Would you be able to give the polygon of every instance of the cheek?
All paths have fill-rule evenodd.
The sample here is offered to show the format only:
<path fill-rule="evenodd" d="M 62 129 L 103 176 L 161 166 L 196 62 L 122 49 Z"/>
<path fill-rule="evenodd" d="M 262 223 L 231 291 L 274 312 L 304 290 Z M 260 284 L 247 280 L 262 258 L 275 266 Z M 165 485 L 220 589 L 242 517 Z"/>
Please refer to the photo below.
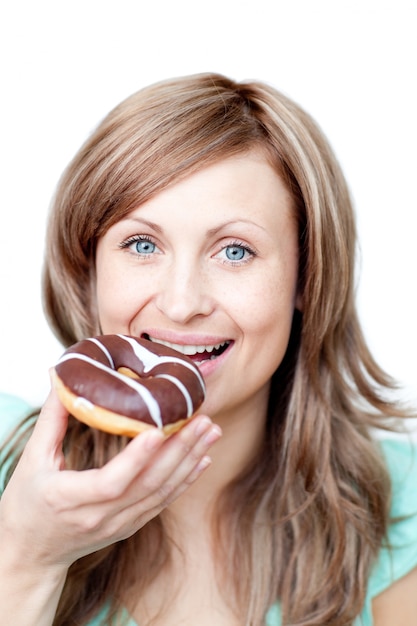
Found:
<path fill-rule="evenodd" d="M 119 267 L 116 263 L 103 265 L 97 273 L 97 283 L 96 292 L 98 316 L 102 332 L 107 333 L 129 332 L 133 319 L 151 302 L 159 283 L 157 277 L 146 272 L 138 272 L 137 268 Z"/>
<path fill-rule="evenodd" d="M 261 380 L 265 382 L 269 379 L 280 365 L 286 353 L 291 332 L 294 310 L 292 299 L 285 303 L 279 300 L 271 298 L 264 299 L 264 306 L 254 312 L 252 325 L 248 330 L 251 336 L 247 345 L 253 365 L 253 371 L 256 371 Z"/>
<path fill-rule="evenodd" d="M 96 295 L 98 316 L 100 324 L 101 332 L 105 333 L 105 334 L 109 332 L 108 324 L 110 319 L 114 316 L 114 310 L 117 299 L 117 296 L 110 287 L 111 283 L 110 278 L 106 280 L 102 277 L 97 276 L 97 280 Z M 113 298 L 109 296 L 113 293 Z"/>
<path fill-rule="evenodd" d="M 132 299 L 135 292 L 128 288 L 128 282 L 125 276 L 114 272 L 114 268 L 103 266 L 97 272 L 96 294 L 98 315 L 102 333 L 106 333 L 117 332 L 123 329 L 129 317 L 133 304 Z"/>
<path fill-rule="evenodd" d="M 291 325 L 296 299 L 296 272 L 290 272 L 282 274 L 276 273 L 265 273 L 262 278 L 254 282 L 246 291 L 247 295 L 245 304 L 242 297 L 246 290 L 240 290 L 241 307 L 237 310 L 244 311 L 247 326 L 252 328 L 253 332 L 261 335 L 270 330 L 274 333 L 280 333 L 281 328 L 284 332 Z"/>
<path fill-rule="evenodd" d="M 249 354 L 254 369 L 263 380 L 269 378 L 280 364 L 285 354 L 290 336 L 296 299 L 296 272 L 289 272 L 277 279 L 277 274 L 265 274 L 265 281 L 257 281 L 257 286 L 253 286 L 252 297 L 248 296 L 246 304 L 242 306 L 241 311 L 246 311 L 245 315 L 241 314 L 240 323 L 244 338 L 244 343 L 246 347 L 245 354 Z"/>

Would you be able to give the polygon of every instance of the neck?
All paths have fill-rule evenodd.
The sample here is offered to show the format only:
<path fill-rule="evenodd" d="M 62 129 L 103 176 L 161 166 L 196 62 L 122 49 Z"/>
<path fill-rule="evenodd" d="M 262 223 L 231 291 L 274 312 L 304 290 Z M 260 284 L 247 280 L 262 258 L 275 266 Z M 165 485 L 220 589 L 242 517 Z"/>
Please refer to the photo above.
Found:
<path fill-rule="evenodd" d="M 127 602 L 133 606 L 132 614 L 138 618 L 138 622 L 150 622 L 149 616 L 157 614 L 161 599 L 161 588 L 168 589 L 172 587 L 172 580 L 186 581 L 182 588 L 187 590 L 194 589 L 191 594 L 175 593 L 169 604 L 169 613 L 172 623 L 190 623 L 174 615 L 200 615 L 208 597 L 210 605 L 207 609 L 207 623 L 240 624 L 232 610 L 222 583 L 228 580 L 228 585 L 232 582 L 224 577 L 229 564 L 219 547 L 214 515 L 217 511 L 217 504 L 220 496 L 231 482 L 240 476 L 252 461 L 262 445 L 265 429 L 267 396 L 257 397 L 250 407 L 242 406 L 233 412 L 213 416 L 213 421 L 222 428 L 223 436 L 211 449 L 212 465 L 183 494 L 161 513 L 164 529 L 169 539 L 169 558 L 160 570 L 156 579 L 146 590 L 146 598 L 142 595 L 139 603 L 136 592 Z M 166 624 L 169 620 L 164 612 L 158 624 Z M 220 621 L 218 610 L 223 617 Z"/>
<path fill-rule="evenodd" d="M 258 397 L 248 406 L 240 407 L 232 412 L 219 414 L 212 420 L 222 428 L 223 435 L 210 451 L 212 464 L 195 483 L 189 487 L 183 495 L 169 506 L 169 515 L 180 529 L 188 528 L 192 534 L 196 528 L 207 528 L 214 512 L 216 503 L 219 497 L 226 487 L 243 473 L 258 452 L 262 444 L 265 430 L 267 397 L 263 399 Z"/>

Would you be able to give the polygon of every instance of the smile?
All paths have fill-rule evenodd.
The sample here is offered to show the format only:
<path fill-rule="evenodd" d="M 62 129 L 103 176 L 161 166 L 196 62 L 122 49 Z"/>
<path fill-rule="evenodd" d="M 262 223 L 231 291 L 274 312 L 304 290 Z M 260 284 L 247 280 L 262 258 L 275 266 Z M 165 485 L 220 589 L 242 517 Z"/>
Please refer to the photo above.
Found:
<path fill-rule="evenodd" d="M 147 339 L 156 343 L 166 346 L 179 352 L 189 357 L 197 364 L 207 360 L 213 360 L 222 354 L 230 344 L 230 341 L 225 341 L 217 344 L 209 345 L 205 345 L 179 344 L 159 339 L 154 338 L 146 334 Z"/>

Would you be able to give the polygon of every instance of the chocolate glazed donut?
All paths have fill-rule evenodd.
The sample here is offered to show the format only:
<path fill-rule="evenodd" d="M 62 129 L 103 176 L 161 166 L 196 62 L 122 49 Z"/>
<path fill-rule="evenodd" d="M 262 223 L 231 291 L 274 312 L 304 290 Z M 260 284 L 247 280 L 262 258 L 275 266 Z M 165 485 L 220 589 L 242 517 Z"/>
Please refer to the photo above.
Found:
<path fill-rule="evenodd" d="M 179 429 L 200 408 L 205 396 L 205 386 L 202 376 L 192 360 L 172 349 L 148 340 L 122 335 L 104 335 L 80 341 L 67 349 L 55 367 L 54 384 L 62 403 L 73 416 L 88 425 L 110 433 L 127 435 L 132 437 L 147 428 L 157 427 L 169 435 Z"/>

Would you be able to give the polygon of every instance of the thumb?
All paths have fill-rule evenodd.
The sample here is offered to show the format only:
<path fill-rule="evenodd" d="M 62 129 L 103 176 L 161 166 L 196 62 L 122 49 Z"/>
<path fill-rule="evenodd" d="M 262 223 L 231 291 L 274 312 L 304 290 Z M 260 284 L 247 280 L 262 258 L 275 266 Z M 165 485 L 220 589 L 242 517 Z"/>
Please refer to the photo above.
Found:
<path fill-rule="evenodd" d="M 53 385 L 42 408 L 28 445 L 33 445 L 39 454 L 40 450 L 48 458 L 59 462 L 61 465 L 63 460 L 62 450 L 62 446 L 68 423 L 68 412 L 62 404 Z"/>

